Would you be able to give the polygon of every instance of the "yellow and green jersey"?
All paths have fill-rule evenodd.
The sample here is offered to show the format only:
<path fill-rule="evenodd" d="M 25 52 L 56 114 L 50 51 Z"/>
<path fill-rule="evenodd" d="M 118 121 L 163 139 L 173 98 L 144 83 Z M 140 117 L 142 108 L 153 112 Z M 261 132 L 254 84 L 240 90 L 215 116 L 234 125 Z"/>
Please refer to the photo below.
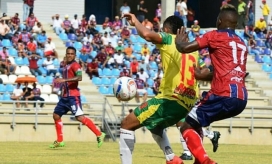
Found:
<path fill-rule="evenodd" d="M 161 58 L 164 74 L 160 86 L 159 93 L 155 98 L 161 99 L 178 100 L 179 105 L 180 104 L 189 110 L 193 107 L 198 97 L 198 84 L 194 76 L 194 65 L 199 66 L 199 56 L 198 52 L 194 52 L 189 54 L 182 54 L 176 49 L 175 42 L 175 35 L 164 33 L 159 33 L 162 39 L 162 43 L 157 45 L 160 50 L 161 54 Z"/>

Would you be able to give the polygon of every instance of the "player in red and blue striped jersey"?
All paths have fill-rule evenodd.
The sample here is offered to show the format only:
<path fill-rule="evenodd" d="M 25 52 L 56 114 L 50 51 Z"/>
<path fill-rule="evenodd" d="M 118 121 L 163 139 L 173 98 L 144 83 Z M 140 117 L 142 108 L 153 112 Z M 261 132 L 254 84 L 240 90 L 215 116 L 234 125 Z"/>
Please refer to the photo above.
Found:
<path fill-rule="evenodd" d="M 215 164 L 215 162 L 208 157 L 203 147 L 201 139 L 197 132 L 203 127 L 209 126 L 213 122 L 236 116 L 242 112 L 245 108 L 247 103 L 247 91 L 245 85 L 246 66 L 248 50 L 245 44 L 241 38 L 235 34 L 235 28 L 237 24 L 238 14 L 235 8 L 229 4 L 222 7 L 222 8 L 218 16 L 217 23 L 217 30 L 209 32 L 198 38 L 194 41 L 190 43 L 186 42 L 186 29 L 182 27 L 178 32 L 176 39 L 176 46 L 179 51 L 183 53 L 189 53 L 204 48 L 209 48 L 212 64 L 214 69 L 212 73 L 205 68 L 201 72 L 197 70 L 195 72 L 195 78 L 199 80 L 211 80 L 211 88 L 209 92 L 204 92 L 202 95 L 203 99 L 196 105 L 192 109 L 186 118 L 186 120 L 180 130 L 190 150 L 196 159 L 196 164 Z"/>

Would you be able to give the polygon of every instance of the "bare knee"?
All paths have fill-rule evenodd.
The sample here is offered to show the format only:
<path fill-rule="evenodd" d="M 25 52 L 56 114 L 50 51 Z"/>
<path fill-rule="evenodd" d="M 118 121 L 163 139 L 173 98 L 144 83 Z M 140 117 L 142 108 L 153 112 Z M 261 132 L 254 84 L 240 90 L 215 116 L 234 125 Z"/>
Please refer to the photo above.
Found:
<path fill-rule="evenodd" d="M 180 131 L 182 134 L 185 130 L 189 129 L 192 129 L 192 126 L 186 122 L 183 122 L 181 126 L 180 127 Z"/>
<path fill-rule="evenodd" d="M 84 116 L 82 115 L 80 116 L 75 116 L 76 120 L 80 122 L 82 122 L 84 118 Z"/>
<path fill-rule="evenodd" d="M 54 113 L 53 114 L 53 119 L 56 121 L 61 119 L 61 118 L 58 114 Z"/>

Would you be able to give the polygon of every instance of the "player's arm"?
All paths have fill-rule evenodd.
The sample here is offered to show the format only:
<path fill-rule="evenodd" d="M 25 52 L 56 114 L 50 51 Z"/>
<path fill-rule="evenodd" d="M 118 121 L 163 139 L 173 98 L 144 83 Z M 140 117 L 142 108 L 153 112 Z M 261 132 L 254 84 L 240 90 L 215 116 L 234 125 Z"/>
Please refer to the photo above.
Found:
<path fill-rule="evenodd" d="M 131 24 L 129 25 L 135 26 L 136 29 L 139 35 L 146 40 L 155 44 L 160 44 L 162 43 L 162 39 L 160 35 L 157 33 L 148 29 L 141 24 L 135 16 L 134 14 L 125 14 L 124 17 L 126 17 L 128 21 Z"/>
<path fill-rule="evenodd" d="M 79 64 L 77 64 L 72 67 L 74 73 L 74 77 L 65 79 L 64 78 L 64 82 L 73 82 L 82 81 L 82 71 Z"/>
<path fill-rule="evenodd" d="M 179 30 L 178 30 L 175 41 L 176 47 L 179 52 L 184 53 L 190 53 L 196 51 L 200 49 L 200 47 L 197 41 L 189 42 L 187 42 L 187 38 L 188 38 L 186 31 L 186 28 L 183 27 Z"/>
<path fill-rule="evenodd" d="M 201 70 L 197 67 L 195 67 L 195 74 L 194 72 L 195 78 L 196 80 L 207 81 L 212 81 L 213 77 L 213 72 L 211 72 L 209 68 L 206 67 L 201 69 Z"/>

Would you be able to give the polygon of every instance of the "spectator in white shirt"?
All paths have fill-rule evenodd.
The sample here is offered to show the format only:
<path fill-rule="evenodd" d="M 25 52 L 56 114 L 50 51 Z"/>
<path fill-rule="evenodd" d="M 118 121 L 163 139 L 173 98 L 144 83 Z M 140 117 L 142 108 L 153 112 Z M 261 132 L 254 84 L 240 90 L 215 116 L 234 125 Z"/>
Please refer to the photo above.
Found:
<path fill-rule="evenodd" d="M 115 54 L 114 55 L 114 59 L 116 67 L 120 67 L 119 66 L 123 67 L 124 59 L 124 55 L 121 50 L 117 50 L 119 51 Z"/>
<path fill-rule="evenodd" d="M 23 90 L 19 87 L 21 87 L 21 85 L 19 82 L 16 87 L 15 89 L 14 87 L 13 93 L 10 98 L 13 100 L 18 100 L 16 101 L 20 100 L 21 97 L 23 93 Z M 17 109 L 18 108 L 20 107 L 20 103 L 18 101 L 16 104 Z"/>
<path fill-rule="evenodd" d="M 107 44 L 111 41 L 110 40 L 108 36 L 108 32 L 106 32 L 105 31 L 104 36 L 101 37 L 102 43 L 104 46 L 109 45 Z"/>
<path fill-rule="evenodd" d="M 59 33 L 64 33 L 64 28 L 63 30 L 62 25 L 63 21 L 59 18 L 59 14 L 55 14 L 57 15 L 52 16 L 53 24 L 53 29 L 56 34 L 59 35 Z"/>
<path fill-rule="evenodd" d="M 88 42 L 92 43 L 93 37 L 91 34 L 86 34 L 86 35 L 83 39 L 84 46 L 85 45 L 87 45 L 87 41 Z"/>
<path fill-rule="evenodd" d="M 47 72 L 47 76 L 51 75 L 52 73 L 54 77 L 55 76 L 57 72 L 57 70 L 54 65 L 53 60 L 55 58 L 51 58 L 51 56 L 47 56 L 42 65 L 44 68 L 45 66 L 45 68 Z"/>
<path fill-rule="evenodd" d="M 80 21 L 79 19 L 78 21 L 77 15 L 76 13 L 74 16 L 74 18 L 71 22 L 72 27 L 75 32 L 79 27 Z"/>
<path fill-rule="evenodd" d="M 121 17 L 125 14 L 130 13 L 131 10 L 129 6 L 128 6 L 126 1 L 125 0 L 122 7 L 121 5 L 120 11 Z M 124 27 L 125 25 L 129 25 L 128 24 L 125 17 L 123 17 L 122 20 L 122 27 Z"/>
<path fill-rule="evenodd" d="M 188 0 L 180 0 L 182 1 L 181 4 L 181 8 L 183 15 L 182 16 L 183 22 L 185 27 L 187 27 L 187 14 L 188 16 L 187 3 L 186 5 L 187 1 Z"/>
<path fill-rule="evenodd" d="M 158 78 L 162 79 L 163 77 L 163 73 L 160 68 L 159 70 L 158 68 L 158 71 L 154 78 L 153 77 L 154 80 Z"/>
<path fill-rule="evenodd" d="M 52 38 L 49 37 L 47 40 L 47 41 L 44 46 L 44 54 L 47 56 L 56 56 L 54 57 L 58 58 L 58 55 L 56 50 L 54 49 L 56 49 L 55 45 L 52 41 Z"/>
<path fill-rule="evenodd" d="M 118 40 L 118 36 L 114 34 L 116 33 L 112 32 L 110 33 L 109 42 L 111 42 L 112 47 L 115 47 L 113 48 L 117 47 Z"/>
<path fill-rule="evenodd" d="M 34 28 L 33 26 L 31 33 L 32 31 L 32 36 L 36 38 L 37 34 L 38 34 L 42 33 L 43 29 L 42 24 L 39 22 L 36 23 L 38 24 L 34 25 Z"/>
<path fill-rule="evenodd" d="M 149 77 L 149 75 L 145 72 L 143 68 L 142 69 L 141 67 L 140 72 L 136 73 L 138 74 L 140 79 L 142 79 L 145 83 Z"/>

